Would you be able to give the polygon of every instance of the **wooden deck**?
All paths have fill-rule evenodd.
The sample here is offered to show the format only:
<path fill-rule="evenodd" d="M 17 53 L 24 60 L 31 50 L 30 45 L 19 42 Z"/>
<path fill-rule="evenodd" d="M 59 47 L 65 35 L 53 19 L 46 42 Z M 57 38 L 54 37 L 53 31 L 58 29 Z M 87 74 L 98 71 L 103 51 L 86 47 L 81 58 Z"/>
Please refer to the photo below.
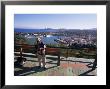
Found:
<path fill-rule="evenodd" d="M 93 70 L 92 67 L 94 59 L 90 59 L 80 58 L 70 57 L 66 58 L 64 57 L 60 57 L 61 61 L 60 62 L 60 66 L 57 66 L 57 62 L 58 58 L 57 56 L 46 55 L 46 63 L 47 67 L 46 65 L 47 69 L 45 70 L 41 69 L 43 68 L 38 69 L 38 59 L 33 55 L 35 54 L 28 54 L 30 53 L 26 54 L 29 55 L 24 57 L 28 59 L 27 60 L 25 64 L 21 67 L 22 66 L 17 66 L 15 65 L 14 71 L 14 75 L 17 76 L 96 76 L 97 74 L 97 68 Z M 15 56 L 15 60 L 16 62 L 16 57 L 18 56 Z"/>

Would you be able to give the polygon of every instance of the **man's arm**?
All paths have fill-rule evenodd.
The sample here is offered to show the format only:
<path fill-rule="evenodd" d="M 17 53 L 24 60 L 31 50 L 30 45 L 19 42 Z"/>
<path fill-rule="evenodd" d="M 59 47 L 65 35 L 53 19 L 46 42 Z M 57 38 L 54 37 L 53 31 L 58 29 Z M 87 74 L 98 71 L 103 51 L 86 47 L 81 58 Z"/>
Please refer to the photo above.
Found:
<path fill-rule="evenodd" d="M 46 45 L 45 44 L 43 48 L 40 48 L 40 50 L 45 50 L 46 49 Z"/>
<path fill-rule="evenodd" d="M 44 45 L 44 50 L 46 47 L 46 45 Z"/>

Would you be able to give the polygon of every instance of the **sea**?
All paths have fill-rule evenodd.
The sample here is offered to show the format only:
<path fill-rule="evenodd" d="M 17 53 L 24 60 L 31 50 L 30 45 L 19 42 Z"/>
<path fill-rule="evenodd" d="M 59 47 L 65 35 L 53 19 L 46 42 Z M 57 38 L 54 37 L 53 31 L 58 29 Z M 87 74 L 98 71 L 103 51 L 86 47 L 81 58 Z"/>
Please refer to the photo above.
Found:
<path fill-rule="evenodd" d="M 58 32 L 58 30 L 50 29 L 36 29 L 38 30 L 34 29 L 21 29 L 15 28 L 14 31 L 16 32 L 29 33 L 42 32 Z M 48 35 L 44 37 L 41 37 L 41 41 L 42 40 L 44 44 L 54 44 L 58 45 L 59 43 L 53 40 L 57 39 L 61 39 L 65 37 L 63 36 L 58 36 Z M 36 37 L 34 36 L 29 36 L 24 38 L 26 39 L 26 40 L 28 44 L 33 45 L 34 45 L 35 41 L 36 41 Z"/>
<path fill-rule="evenodd" d="M 65 37 L 61 36 L 56 36 L 48 35 L 45 37 L 41 37 L 41 41 L 42 40 L 44 44 L 56 44 L 57 45 L 59 43 L 54 40 L 56 39 L 61 39 Z M 35 41 L 36 41 L 36 37 L 30 37 L 26 38 L 26 39 L 28 43 L 28 44 L 33 45 L 34 45 Z"/>

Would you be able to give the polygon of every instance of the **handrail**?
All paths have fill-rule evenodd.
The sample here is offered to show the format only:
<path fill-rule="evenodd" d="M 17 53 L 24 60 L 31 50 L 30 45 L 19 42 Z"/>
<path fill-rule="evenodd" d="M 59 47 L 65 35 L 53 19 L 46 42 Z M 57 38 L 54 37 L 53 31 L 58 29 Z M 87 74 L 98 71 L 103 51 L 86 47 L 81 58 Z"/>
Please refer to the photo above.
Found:
<path fill-rule="evenodd" d="M 46 54 L 48 54 L 48 53 L 53 55 L 57 55 L 58 56 L 58 60 L 57 64 L 59 67 L 60 63 L 60 49 L 58 48 L 46 48 Z M 24 49 L 28 49 L 34 47 L 33 45 L 29 45 L 25 44 L 26 45 L 22 44 L 24 45 L 21 44 L 16 46 L 20 46 L 19 52 L 20 50 L 20 56 L 22 57 Z"/>
<path fill-rule="evenodd" d="M 68 47 L 63 48 L 65 47 L 61 48 L 63 47 L 47 47 L 46 50 L 47 53 L 53 53 L 58 52 L 55 54 L 60 53 L 60 49 L 72 49 Z M 34 45 L 22 44 L 16 44 L 18 45 L 14 45 L 19 47 L 22 48 L 24 49 L 22 50 L 27 50 L 31 49 L 31 50 L 35 50 Z M 84 55 L 87 56 L 95 56 L 95 54 L 90 54 L 82 52 L 79 50 L 79 53 Z M 80 50 L 87 50 L 88 48 L 85 49 L 84 47 L 83 49 Z M 34 49 L 32 49 L 32 48 L 33 48 Z"/>

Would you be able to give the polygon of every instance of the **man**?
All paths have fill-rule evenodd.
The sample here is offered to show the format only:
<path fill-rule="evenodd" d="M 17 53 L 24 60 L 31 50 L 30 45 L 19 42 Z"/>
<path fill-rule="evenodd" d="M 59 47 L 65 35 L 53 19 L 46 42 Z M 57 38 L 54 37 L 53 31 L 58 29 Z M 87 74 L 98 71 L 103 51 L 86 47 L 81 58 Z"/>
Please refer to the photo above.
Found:
<path fill-rule="evenodd" d="M 46 58 L 45 51 L 46 47 L 44 43 L 42 42 L 40 38 L 37 38 L 36 41 L 35 45 L 36 51 L 36 55 L 38 58 L 39 65 L 38 68 L 41 68 L 42 64 L 41 66 L 41 62 L 43 65 L 43 69 L 46 69 Z"/>

